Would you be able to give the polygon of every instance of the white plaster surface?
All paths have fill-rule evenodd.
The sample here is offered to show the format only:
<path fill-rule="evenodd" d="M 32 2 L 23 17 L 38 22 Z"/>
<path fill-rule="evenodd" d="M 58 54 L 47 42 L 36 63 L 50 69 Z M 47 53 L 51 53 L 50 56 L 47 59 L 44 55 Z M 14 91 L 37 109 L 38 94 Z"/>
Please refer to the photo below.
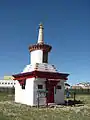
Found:
<path fill-rule="evenodd" d="M 38 78 L 34 79 L 36 78 L 31 78 L 26 80 L 26 84 L 25 89 L 22 89 L 18 81 L 16 81 L 15 90 L 15 102 L 16 102 L 28 105 L 32 106 L 36 106 L 38 103 L 37 99 L 37 95 L 38 85 L 43 85 L 43 90 L 45 90 L 45 79 Z M 42 105 L 46 104 L 46 98 L 43 94 L 41 98 L 40 96 L 39 103 L 40 101 L 40 105 Z"/>
<path fill-rule="evenodd" d="M 36 78 L 29 78 L 31 79 L 26 79 L 26 84 L 25 89 L 22 89 L 21 86 L 18 81 L 16 81 L 15 90 L 15 102 L 18 102 L 24 104 L 31 105 L 32 107 L 33 103 L 33 97 L 34 93 L 33 95 L 34 88 L 33 90 L 34 84 L 34 79 Z"/>
<path fill-rule="evenodd" d="M 37 71 L 50 72 L 55 72 L 56 74 L 57 70 L 56 67 L 53 65 L 45 63 L 33 63 L 35 64 L 26 65 L 26 67 L 24 69 L 22 73 L 29 72 L 36 70 Z"/>
<path fill-rule="evenodd" d="M 41 50 L 34 50 L 36 51 L 32 51 L 31 54 L 31 64 L 38 63 L 42 63 L 43 61 L 43 51 Z"/>
<path fill-rule="evenodd" d="M 25 89 L 22 89 L 18 81 L 16 81 L 15 90 L 15 102 L 16 102 L 29 105 L 32 106 L 36 106 L 38 103 L 37 99 L 38 95 L 37 93 L 38 87 L 38 85 L 43 85 L 43 90 L 46 90 L 45 81 L 47 79 L 43 78 L 35 78 L 37 79 L 33 78 L 30 78 L 26 80 L 26 84 Z M 54 91 L 54 102 L 57 104 L 62 103 L 60 104 L 64 103 L 64 80 L 60 80 L 60 82 L 56 85 L 61 85 L 61 89 L 56 89 L 56 94 Z M 44 93 L 42 93 L 41 95 L 40 93 L 39 104 L 41 105 L 45 105 L 46 103 L 46 98 Z"/>
<path fill-rule="evenodd" d="M 54 99 L 56 104 L 63 104 L 64 102 L 64 80 L 60 80 L 60 82 L 56 85 L 61 85 L 61 89 L 56 89 L 56 94 L 54 91 Z"/>
<path fill-rule="evenodd" d="M 37 78 L 34 82 L 34 105 L 37 105 L 38 103 L 37 99 L 38 95 L 37 93 L 38 89 L 38 85 L 43 85 L 43 90 L 46 90 L 45 81 L 47 79 L 42 78 L 41 80 L 41 78 Z M 40 93 L 42 94 L 39 94 L 39 101 L 40 105 L 45 105 L 46 103 L 46 98 L 44 93 Z"/>

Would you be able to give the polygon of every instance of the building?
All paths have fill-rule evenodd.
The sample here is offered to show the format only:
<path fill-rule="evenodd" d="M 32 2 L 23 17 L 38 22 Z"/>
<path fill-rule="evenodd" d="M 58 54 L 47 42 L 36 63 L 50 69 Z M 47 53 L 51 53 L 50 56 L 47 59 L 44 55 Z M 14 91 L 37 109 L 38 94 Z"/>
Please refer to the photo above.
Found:
<path fill-rule="evenodd" d="M 0 88 L 11 88 L 15 87 L 15 82 L 17 81 L 11 80 L 0 80 Z"/>
<path fill-rule="evenodd" d="M 90 89 L 90 82 L 82 82 L 84 83 L 79 83 L 72 86 L 72 89 Z"/>
<path fill-rule="evenodd" d="M 4 76 L 4 80 L 13 80 L 13 77 L 11 76 Z"/>
<path fill-rule="evenodd" d="M 43 26 L 41 23 L 39 26 L 39 29 L 38 40 L 36 44 L 29 46 L 29 50 L 31 54 L 31 64 L 27 65 L 26 66 L 22 72 L 18 74 L 13 75 L 14 79 L 15 81 L 16 79 L 15 92 L 15 102 L 16 102 L 33 106 L 36 106 L 38 103 L 38 95 L 39 95 L 39 104 L 41 105 L 45 105 L 49 103 L 62 104 L 64 103 L 64 82 L 69 78 L 67 78 L 69 74 L 61 73 L 58 72 L 54 65 L 49 64 L 48 61 L 48 55 L 52 48 L 50 45 L 44 43 Z M 40 94 L 38 94 L 39 92 Z"/>
<path fill-rule="evenodd" d="M 17 81 L 14 81 L 12 76 L 4 76 L 4 79 L 1 79 L 0 82 L 0 88 L 11 88 L 15 87 L 15 82 Z"/>

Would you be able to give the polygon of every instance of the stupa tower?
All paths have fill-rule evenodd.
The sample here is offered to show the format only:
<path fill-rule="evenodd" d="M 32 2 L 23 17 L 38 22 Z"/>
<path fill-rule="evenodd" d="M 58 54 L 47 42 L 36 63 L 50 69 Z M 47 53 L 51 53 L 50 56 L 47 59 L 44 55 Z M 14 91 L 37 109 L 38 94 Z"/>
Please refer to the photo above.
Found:
<path fill-rule="evenodd" d="M 33 45 L 31 45 L 30 44 L 29 49 L 31 53 L 31 64 L 36 63 L 48 63 L 48 54 L 51 50 L 53 48 L 49 45 L 44 43 L 44 34 L 43 30 L 44 30 L 43 26 L 40 22 L 39 29 L 39 31 L 37 44 Z"/>
<path fill-rule="evenodd" d="M 58 72 L 55 66 L 48 63 L 48 53 L 51 51 L 52 47 L 44 42 L 44 29 L 42 24 L 40 24 L 39 27 L 38 39 L 36 44 L 32 45 L 29 46 L 29 50 L 31 54 L 31 64 L 27 65 L 26 66 L 22 72 L 18 74 L 13 75 L 14 79 L 15 81 L 16 79 L 15 94 L 15 102 L 21 103 L 33 106 L 38 104 L 37 97 L 37 92 L 42 90 L 43 91 L 47 91 L 48 93 L 46 96 L 43 92 L 39 100 L 40 105 L 44 105 L 48 103 L 56 103 L 54 104 L 64 103 L 64 82 L 69 78 L 67 78 L 69 74 L 65 73 L 62 73 Z"/>

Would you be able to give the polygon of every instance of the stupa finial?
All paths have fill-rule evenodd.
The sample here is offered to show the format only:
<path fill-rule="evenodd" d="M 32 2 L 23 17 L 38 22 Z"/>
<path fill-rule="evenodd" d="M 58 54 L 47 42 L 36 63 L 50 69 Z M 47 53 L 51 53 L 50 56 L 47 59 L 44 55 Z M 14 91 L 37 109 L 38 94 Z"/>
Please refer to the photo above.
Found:
<path fill-rule="evenodd" d="M 43 31 L 44 27 L 43 29 L 43 24 L 41 22 L 39 25 L 39 29 L 38 40 L 39 45 L 40 44 L 44 43 L 44 36 Z"/>

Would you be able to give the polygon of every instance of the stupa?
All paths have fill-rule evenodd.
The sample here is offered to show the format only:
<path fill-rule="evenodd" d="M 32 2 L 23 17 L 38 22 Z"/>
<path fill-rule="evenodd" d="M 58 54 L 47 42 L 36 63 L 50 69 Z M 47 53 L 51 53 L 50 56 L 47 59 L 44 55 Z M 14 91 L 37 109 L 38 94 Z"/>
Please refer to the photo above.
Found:
<path fill-rule="evenodd" d="M 68 81 L 68 75 L 70 75 L 66 73 L 62 73 L 58 72 L 55 66 L 48 63 L 48 54 L 51 50 L 53 48 L 49 45 L 44 43 L 44 37 L 43 28 L 44 30 L 42 23 L 41 25 L 40 23 L 39 28 L 38 40 L 36 44 L 32 45 L 29 46 L 29 50 L 31 54 L 31 64 L 27 65 L 21 73 L 12 75 L 16 81 L 15 90 L 15 102 L 24 104 L 32 106 L 34 106 L 38 105 L 38 91 L 47 91 L 45 95 L 45 92 L 41 92 L 40 96 L 39 97 L 39 104 L 42 105 L 46 105 L 48 103 L 63 104 L 64 102 L 64 81 L 65 83 L 67 79 Z"/>

